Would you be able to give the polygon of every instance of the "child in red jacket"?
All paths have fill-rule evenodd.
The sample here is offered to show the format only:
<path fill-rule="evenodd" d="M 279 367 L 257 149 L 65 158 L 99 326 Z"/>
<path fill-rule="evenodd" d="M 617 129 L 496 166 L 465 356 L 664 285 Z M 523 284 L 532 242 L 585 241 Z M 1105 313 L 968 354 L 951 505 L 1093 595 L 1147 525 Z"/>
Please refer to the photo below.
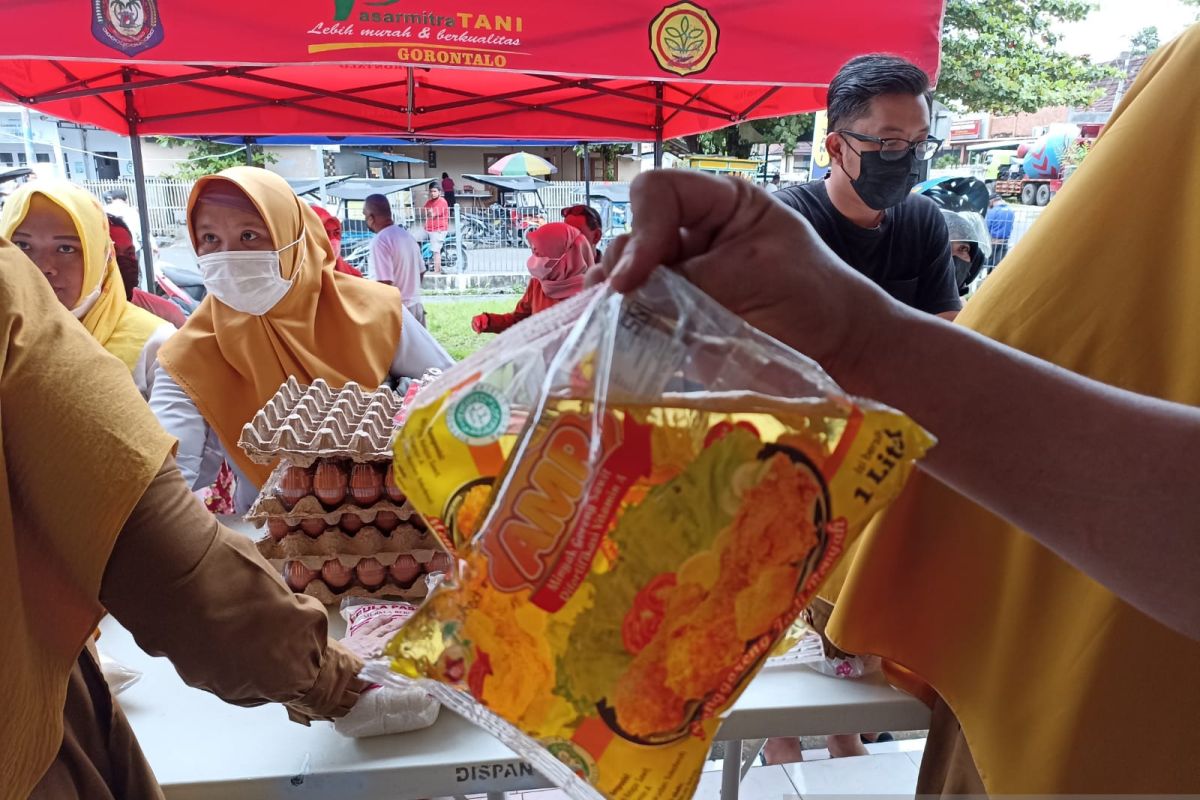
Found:
<path fill-rule="evenodd" d="M 533 252 L 527 263 L 532 278 L 524 295 L 518 302 L 513 312 L 505 314 L 484 313 L 472 318 L 472 328 L 477 333 L 500 333 L 524 319 L 578 293 L 583 287 L 585 273 L 594 263 L 592 246 L 585 236 L 573 226 L 559 221 L 543 225 L 527 235 Z"/>

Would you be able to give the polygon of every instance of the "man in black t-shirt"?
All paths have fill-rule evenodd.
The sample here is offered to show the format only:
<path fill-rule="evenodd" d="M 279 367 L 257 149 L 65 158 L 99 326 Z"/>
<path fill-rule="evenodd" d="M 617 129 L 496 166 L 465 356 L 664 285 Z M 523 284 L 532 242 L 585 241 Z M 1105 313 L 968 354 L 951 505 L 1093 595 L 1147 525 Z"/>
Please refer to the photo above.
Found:
<path fill-rule="evenodd" d="M 961 306 L 947 228 L 939 208 L 930 199 L 910 193 L 918 178 L 918 162 L 930 159 L 941 143 L 930 135 L 930 94 L 928 77 L 919 67 L 897 56 L 877 54 L 856 57 L 842 67 L 831 82 L 827 93 L 828 133 L 824 143 L 832 165 L 826 179 L 775 191 L 774 198 L 805 216 L 825 243 L 840 257 L 901 303 L 953 320 Z M 792 738 L 769 739 L 764 752 L 769 764 L 802 760 L 800 740 Z M 827 736 L 827 747 L 832 757 L 868 754 L 858 734 Z M 824 626 L 833 610 L 831 605 L 817 597 L 805 612 L 824 640 Z M 857 657 L 837 650 L 826 640 L 826 656 L 848 666 Z"/>
<path fill-rule="evenodd" d="M 952 319 L 961 308 L 946 226 L 939 209 L 930 199 L 909 193 L 918 176 L 918 162 L 930 159 L 941 144 L 930 136 L 930 99 L 928 78 L 920 68 L 897 56 L 870 55 L 853 58 L 835 76 L 828 89 L 829 134 L 824 142 L 832 164 L 828 179 L 783 189 L 773 196 L 806 217 L 835 253 L 901 302 L 918 309 Z"/>

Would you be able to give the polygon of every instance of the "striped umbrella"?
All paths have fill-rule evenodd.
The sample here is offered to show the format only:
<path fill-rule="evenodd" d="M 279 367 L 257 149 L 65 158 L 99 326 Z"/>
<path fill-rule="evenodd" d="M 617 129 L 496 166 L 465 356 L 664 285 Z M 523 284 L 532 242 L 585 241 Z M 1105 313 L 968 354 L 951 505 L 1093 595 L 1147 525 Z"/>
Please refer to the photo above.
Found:
<path fill-rule="evenodd" d="M 486 169 L 489 174 L 501 176 L 543 176 L 558 172 L 558 168 L 544 159 L 535 155 L 522 151 L 505 156 Z"/>

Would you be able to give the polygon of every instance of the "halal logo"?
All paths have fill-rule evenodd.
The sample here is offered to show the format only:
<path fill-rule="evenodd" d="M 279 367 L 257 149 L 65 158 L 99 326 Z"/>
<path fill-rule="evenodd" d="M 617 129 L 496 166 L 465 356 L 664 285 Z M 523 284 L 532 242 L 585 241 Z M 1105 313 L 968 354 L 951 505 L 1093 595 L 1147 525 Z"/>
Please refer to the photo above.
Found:
<path fill-rule="evenodd" d="M 451 432 L 455 437 L 472 446 L 484 445 L 496 441 L 507 427 L 510 417 L 509 403 L 501 392 L 488 384 L 480 383 L 470 392 L 457 401 L 449 412 L 447 422 Z"/>
<path fill-rule="evenodd" d="M 664 8 L 650 24 L 650 49 L 662 69 L 682 76 L 705 71 L 718 50 L 719 28 L 708 11 L 702 7 L 690 2 L 682 2 Z"/>
<path fill-rule="evenodd" d="M 94 37 L 103 44 L 130 57 L 161 44 L 163 38 L 163 29 L 157 6 L 157 0 L 93 0 L 92 29 Z"/>

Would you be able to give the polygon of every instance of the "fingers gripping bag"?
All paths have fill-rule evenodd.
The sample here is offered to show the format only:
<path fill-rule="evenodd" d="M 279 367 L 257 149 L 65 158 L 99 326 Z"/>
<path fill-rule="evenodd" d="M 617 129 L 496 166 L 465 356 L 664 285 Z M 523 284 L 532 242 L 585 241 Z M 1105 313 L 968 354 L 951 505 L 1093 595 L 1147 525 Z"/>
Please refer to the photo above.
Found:
<path fill-rule="evenodd" d="M 388 645 L 372 673 L 419 679 L 447 706 L 491 731 L 574 798 L 690 799 L 722 716 L 776 648 L 854 536 L 899 492 L 916 459 L 933 444 L 931 437 L 897 410 L 847 396 L 812 362 L 744 323 L 683 279 L 661 269 L 641 289 L 624 297 L 603 286 L 594 290 L 547 368 L 540 395 L 477 516 L 483 522 L 458 545 L 459 571 L 437 588 Z M 436 404 L 444 416 L 429 429 L 403 427 L 395 439 L 397 481 L 411 497 L 407 481 L 436 465 L 423 462 L 428 436 L 443 444 L 500 441 L 512 432 L 517 402 L 478 369 L 478 380 L 452 382 L 454 389 Z"/>

